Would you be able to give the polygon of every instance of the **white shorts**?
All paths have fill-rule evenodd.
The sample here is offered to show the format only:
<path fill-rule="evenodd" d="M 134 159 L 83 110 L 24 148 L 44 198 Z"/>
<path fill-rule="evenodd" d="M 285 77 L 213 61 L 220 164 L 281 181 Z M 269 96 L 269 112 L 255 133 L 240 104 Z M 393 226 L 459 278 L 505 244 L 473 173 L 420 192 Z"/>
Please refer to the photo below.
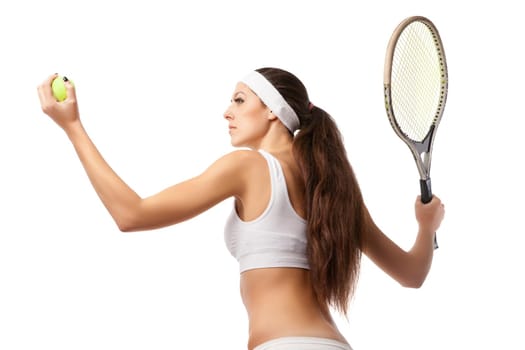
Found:
<path fill-rule="evenodd" d="M 312 337 L 283 337 L 268 341 L 254 348 L 254 350 L 352 350 L 351 346 L 336 340 L 324 338 Z"/>

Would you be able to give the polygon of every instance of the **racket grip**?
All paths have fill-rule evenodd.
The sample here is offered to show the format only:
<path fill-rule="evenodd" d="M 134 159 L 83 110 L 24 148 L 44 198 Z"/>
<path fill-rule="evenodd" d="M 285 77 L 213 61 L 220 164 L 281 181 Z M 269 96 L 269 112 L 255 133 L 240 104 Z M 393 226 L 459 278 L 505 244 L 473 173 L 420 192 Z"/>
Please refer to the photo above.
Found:
<path fill-rule="evenodd" d="M 422 179 L 420 180 L 421 200 L 424 204 L 429 203 L 432 199 L 431 178 L 426 178 L 428 179 Z M 437 241 L 437 236 L 435 233 L 434 238 L 434 249 L 440 248 L 439 247 Z"/>
<path fill-rule="evenodd" d="M 420 180 L 421 198 L 421 200 L 424 204 L 429 203 L 432 199 L 431 179 L 427 178 L 428 179 Z"/>

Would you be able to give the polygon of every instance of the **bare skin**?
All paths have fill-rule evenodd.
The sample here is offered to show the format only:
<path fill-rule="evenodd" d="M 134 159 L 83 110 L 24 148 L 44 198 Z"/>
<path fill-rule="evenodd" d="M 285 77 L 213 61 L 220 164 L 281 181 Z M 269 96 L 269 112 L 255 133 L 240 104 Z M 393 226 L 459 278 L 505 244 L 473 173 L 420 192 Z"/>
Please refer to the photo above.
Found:
<path fill-rule="evenodd" d="M 241 83 L 237 84 L 230 105 L 223 115 L 229 126 L 232 145 L 252 149 L 235 151 L 220 158 L 201 174 L 193 178 L 165 189 L 154 195 L 143 198 L 136 193 L 111 169 L 87 134 L 81 123 L 75 90 L 70 84 L 66 83 L 68 99 L 61 103 L 56 102 L 51 93 L 51 82 L 57 75 L 51 75 L 37 89 L 43 111 L 64 130 L 72 144 L 96 192 L 122 232 L 148 230 L 176 224 L 194 217 L 227 198 L 234 197 L 238 214 L 242 220 L 254 220 L 264 211 L 270 198 L 270 180 L 267 163 L 256 150 L 264 150 L 277 157 L 283 169 L 291 202 L 298 215 L 304 218 L 304 185 L 292 154 L 292 137 L 276 116 L 265 106 L 251 90 Z M 347 343 L 333 322 L 326 305 L 319 305 L 313 295 L 308 270 L 293 268 L 265 268 L 245 271 L 240 278 L 241 296 L 249 317 L 249 350 L 270 339 L 288 336 L 310 336 L 334 339 Z M 389 275 L 405 287 L 419 287 L 427 276 L 433 258 L 433 236 L 439 227 L 444 215 L 444 208 L 439 198 L 435 195 L 431 202 L 424 205 L 416 197 L 415 210 L 419 228 L 413 247 L 408 251 L 404 251 L 387 237 L 374 223 L 370 215 L 364 253 Z"/>

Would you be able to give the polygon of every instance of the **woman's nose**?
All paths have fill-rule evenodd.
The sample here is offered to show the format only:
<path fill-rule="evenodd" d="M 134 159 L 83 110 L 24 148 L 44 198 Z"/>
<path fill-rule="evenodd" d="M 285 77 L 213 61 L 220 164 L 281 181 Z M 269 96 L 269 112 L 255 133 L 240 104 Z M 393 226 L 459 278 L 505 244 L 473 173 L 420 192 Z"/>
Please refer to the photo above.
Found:
<path fill-rule="evenodd" d="M 223 114 L 223 117 L 227 120 L 229 120 L 233 118 L 229 108 L 227 108 Z"/>

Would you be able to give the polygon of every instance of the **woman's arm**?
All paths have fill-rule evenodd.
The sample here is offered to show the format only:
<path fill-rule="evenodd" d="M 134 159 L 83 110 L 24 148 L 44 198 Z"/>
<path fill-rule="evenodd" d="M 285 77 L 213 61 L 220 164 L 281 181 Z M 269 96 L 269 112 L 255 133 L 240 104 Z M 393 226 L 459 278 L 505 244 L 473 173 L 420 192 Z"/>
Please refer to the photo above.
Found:
<path fill-rule="evenodd" d="M 143 199 L 128 186 L 112 169 L 101 155 L 83 127 L 80 120 L 75 91 L 71 84 L 66 81 L 67 99 L 62 102 L 57 102 L 52 95 L 51 84 L 56 75 L 52 75 L 38 87 L 38 91 L 42 109 L 47 114 L 64 130 L 72 144 L 97 194 L 115 221 L 121 231 L 131 231 L 152 229 L 174 224 L 188 219 L 208 209 L 226 198 L 233 196 L 242 196 L 247 177 L 244 164 L 254 158 L 250 151 L 238 151 L 230 153 L 218 160 L 199 176 L 168 188 L 155 195 Z"/>
<path fill-rule="evenodd" d="M 248 151 L 237 151 L 226 155 L 215 162 L 200 175 L 188 180 L 170 187 L 152 196 L 145 198 L 140 197 L 113 171 L 100 154 L 79 123 L 75 128 L 69 130 L 68 135 L 95 190 L 103 203 L 115 221 L 120 230 L 124 232 L 153 229 L 172 225 L 191 218 L 203 212 L 227 198 L 234 196 L 241 197 L 246 183 L 244 176 L 244 165 L 250 156 Z"/>
<path fill-rule="evenodd" d="M 363 252 L 379 267 L 402 285 L 406 287 L 419 288 L 423 283 L 427 276 L 431 266 L 434 251 L 433 242 L 435 233 L 439 227 L 444 215 L 444 207 L 439 198 L 435 195 L 430 203 L 423 204 L 418 196 L 415 205 L 416 217 L 419 227 L 415 242 L 412 247 L 408 252 L 403 250 L 385 235 L 376 225 L 365 207 L 365 227 L 366 231 Z"/>

